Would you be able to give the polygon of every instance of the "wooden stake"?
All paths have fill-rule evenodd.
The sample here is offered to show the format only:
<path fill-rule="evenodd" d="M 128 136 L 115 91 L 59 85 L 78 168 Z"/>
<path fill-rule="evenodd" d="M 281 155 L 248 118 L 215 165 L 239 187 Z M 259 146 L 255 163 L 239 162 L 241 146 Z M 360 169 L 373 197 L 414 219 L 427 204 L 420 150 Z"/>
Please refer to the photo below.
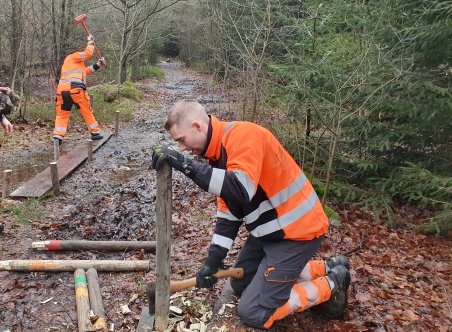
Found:
<path fill-rule="evenodd" d="M 4 199 L 7 198 L 10 194 L 11 193 L 10 188 L 10 183 L 12 170 L 4 170 L 3 175 L 2 195 L 3 200 Z"/>
<path fill-rule="evenodd" d="M 57 162 L 51 162 L 50 165 L 50 170 L 51 174 L 53 191 L 56 196 L 59 196 L 60 194 L 60 190 L 58 173 Z"/>
<path fill-rule="evenodd" d="M 60 140 L 56 138 L 53 139 L 54 145 L 54 161 L 58 161 L 60 157 L 60 146 L 59 142 Z"/>
<path fill-rule="evenodd" d="M 46 241 L 40 241 L 32 243 L 32 248 L 40 250 L 58 251 L 69 250 L 86 250 L 109 251 L 119 251 L 138 250 L 142 249 L 151 251 L 155 251 L 156 245 L 156 241 L 98 241 L 76 240 L 50 240 Z"/>
<path fill-rule="evenodd" d="M 80 268 L 85 269 L 94 268 L 98 271 L 149 271 L 149 261 L 143 260 L 127 260 L 123 261 L 119 260 L 7 260 L 5 261 L 0 261 L 0 270 L 15 271 L 35 271 L 58 272 L 70 272 Z"/>
<path fill-rule="evenodd" d="M 116 111 L 115 114 L 115 137 L 118 137 L 119 129 L 119 111 Z"/>
<path fill-rule="evenodd" d="M 88 161 L 92 161 L 93 159 L 93 141 L 92 139 L 88 139 L 87 141 L 88 155 Z"/>
<path fill-rule="evenodd" d="M 163 167 L 157 172 L 156 213 L 156 238 L 158 245 L 156 251 L 156 282 L 155 315 L 155 327 L 157 331 L 163 331 L 167 329 L 168 323 L 170 290 L 169 292 L 170 278 L 170 241 L 171 219 L 172 197 L 172 169 L 166 162 Z"/>
<path fill-rule="evenodd" d="M 74 279 L 76 299 L 77 312 L 78 328 L 79 332 L 86 332 L 92 328 L 89 318 L 90 311 L 90 307 L 87 283 L 85 271 L 82 269 L 77 269 L 74 273 Z"/>
<path fill-rule="evenodd" d="M 102 300 L 99 282 L 97 272 L 94 268 L 87 269 L 87 276 L 89 295 L 89 299 L 91 310 L 93 311 L 94 315 L 98 317 L 96 321 L 92 322 L 95 329 L 99 329 L 104 332 L 108 331 L 108 326 L 103 305 Z"/>

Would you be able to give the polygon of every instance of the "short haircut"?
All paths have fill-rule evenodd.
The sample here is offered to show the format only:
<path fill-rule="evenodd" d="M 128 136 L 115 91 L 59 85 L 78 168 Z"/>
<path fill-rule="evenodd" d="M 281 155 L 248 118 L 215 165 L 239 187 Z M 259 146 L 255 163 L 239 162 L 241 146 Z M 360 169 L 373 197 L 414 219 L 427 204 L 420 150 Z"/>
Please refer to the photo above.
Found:
<path fill-rule="evenodd" d="M 209 119 L 207 115 L 204 107 L 197 101 L 193 99 L 184 99 L 179 101 L 174 104 L 170 111 L 167 119 L 165 123 L 164 127 L 168 132 L 175 124 L 179 127 L 186 125 L 190 125 L 192 121 L 196 120 L 208 123 Z"/>

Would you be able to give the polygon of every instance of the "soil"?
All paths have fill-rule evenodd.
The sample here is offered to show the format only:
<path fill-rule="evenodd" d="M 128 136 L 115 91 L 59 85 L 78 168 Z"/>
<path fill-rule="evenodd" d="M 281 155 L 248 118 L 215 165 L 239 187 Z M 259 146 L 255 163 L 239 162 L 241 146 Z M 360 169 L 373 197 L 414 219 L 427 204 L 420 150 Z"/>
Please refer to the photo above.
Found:
<path fill-rule="evenodd" d="M 146 305 L 145 282 L 155 280 L 155 255 L 141 250 L 116 253 L 88 251 L 66 252 L 37 251 L 31 248 L 31 242 L 54 239 L 67 240 L 155 240 L 156 173 L 149 169 L 152 147 L 172 141 L 163 129 L 167 109 L 180 98 L 197 98 L 212 113 L 226 120 L 235 118 L 226 103 L 232 92 L 220 87 L 212 88 L 208 78 L 187 69 L 177 62 L 159 64 L 165 72 L 165 79 L 160 82 L 149 80 L 138 83 L 144 97 L 136 107 L 134 122 L 121 125 L 119 137 L 113 137 L 94 154 L 94 161 L 84 163 L 61 184 L 62 196 L 48 195 L 36 204 L 36 215 L 22 223 L 7 212 L 0 213 L 5 230 L 0 236 L 0 260 L 27 259 L 79 259 L 150 260 L 150 272 L 98 272 L 104 309 L 112 331 L 136 331 L 142 307 Z M 341 226 L 332 226 L 318 256 L 322 258 L 345 253 L 351 261 L 352 284 L 349 291 L 349 305 L 343 319 L 331 322 L 311 311 L 292 315 L 274 325 L 270 331 L 447 331 L 452 324 L 450 295 L 451 249 L 450 240 L 435 236 L 422 235 L 409 228 L 408 224 L 426 217 L 425 213 L 406 206 L 400 208 L 398 229 L 373 223 L 371 216 L 355 208 L 332 203 L 343 218 Z M 73 273 L 17 272 L 0 271 L 0 331 L 77 331 L 77 320 Z M 178 172 L 173 172 L 173 212 L 171 230 L 171 279 L 178 280 L 192 277 L 205 260 L 215 221 L 215 198 L 204 192 Z M 257 331 L 243 325 L 235 311 L 237 300 L 232 301 L 216 315 L 211 315 L 225 283 L 222 279 L 213 290 L 189 290 L 172 295 L 171 305 L 180 308 L 183 312 L 171 314 L 169 331 Z M 16 127 L 15 135 L 0 146 L 0 171 L 9 168 L 14 170 L 12 186 L 16 187 L 47 166 L 52 157 L 51 127 L 23 124 Z M 62 150 L 69 151 L 88 137 L 82 125 L 74 124 Z M 246 236 L 242 230 L 225 263 L 231 266 Z M 2 207 L 23 206 L 31 202 L 2 200 Z M 126 304 L 132 312 L 123 314 L 120 308 Z M 113 130 L 108 124 L 104 130 Z"/>

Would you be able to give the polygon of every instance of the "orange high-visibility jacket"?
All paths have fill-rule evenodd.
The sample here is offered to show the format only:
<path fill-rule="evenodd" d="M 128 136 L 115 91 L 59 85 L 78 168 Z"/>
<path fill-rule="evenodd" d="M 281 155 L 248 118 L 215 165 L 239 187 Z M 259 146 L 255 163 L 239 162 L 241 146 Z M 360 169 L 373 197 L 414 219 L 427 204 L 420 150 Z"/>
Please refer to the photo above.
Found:
<path fill-rule="evenodd" d="M 90 59 L 94 52 L 94 45 L 90 45 L 88 44 L 83 52 L 75 52 L 67 56 L 65 59 L 61 69 L 61 74 L 57 90 L 58 95 L 63 91 L 69 91 L 70 89 L 79 88 L 86 90 L 86 75 L 92 74 L 95 70 L 93 66 L 85 66 L 85 61 Z"/>
<path fill-rule="evenodd" d="M 208 141 L 204 155 L 211 164 L 195 163 L 193 172 L 190 176 L 201 188 L 217 196 L 217 223 L 209 253 L 208 261 L 213 265 L 225 258 L 234 241 L 243 220 L 251 236 L 266 240 L 292 240 L 296 241 L 309 240 L 320 237 L 327 232 L 329 223 L 318 197 L 310 182 L 297 164 L 270 131 L 258 125 L 248 122 L 223 122 L 210 115 Z"/>

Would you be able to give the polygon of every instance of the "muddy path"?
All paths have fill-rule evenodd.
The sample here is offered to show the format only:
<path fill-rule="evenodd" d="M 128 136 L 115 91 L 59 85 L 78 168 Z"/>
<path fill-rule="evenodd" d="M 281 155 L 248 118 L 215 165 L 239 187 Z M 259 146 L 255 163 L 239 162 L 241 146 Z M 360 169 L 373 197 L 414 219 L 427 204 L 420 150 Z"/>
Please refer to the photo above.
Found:
<path fill-rule="evenodd" d="M 7 215 L 2 216 L 6 229 L 0 238 L 1 260 L 12 259 L 151 259 L 151 269 L 154 259 L 153 254 L 141 252 L 110 253 L 92 252 L 41 252 L 30 249 L 31 242 L 52 239 L 118 240 L 155 240 L 155 172 L 149 169 L 152 146 L 171 141 L 162 128 L 167 109 L 176 101 L 182 98 L 201 98 L 205 101 L 221 100 L 220 96 L 210 94 L 202 95 L 199 91 L 206 91 L 206 79 L 185 70 L 178 63 L 161 63 L 166 76 L 163 82 L 142 82 L 140 88 L 146 96 L 138 107 L 134 121 L 121 127 L 119 137 L 113 137 L 95 153 L 94 160 L 81 165 L 70 177 L 61 183 L 62 196 L 45 198 L 37 207 L 41 212 L 39 219 L 30 223 L 16 223 Z M 75 300 L 72 273 L 16 273 L 0 271 L 0 331 L 73 331 L 76 326 Z M 198 239 L 192 239 L 192 233 L 188 233 L 190 242 L 183 238 L 174 240 L 172 253 L 174 257 L 173 272 L 179 278 L 193 274 L 199 266 L 195 255 L 190 256 L 193 261 L 185 259 L 188 252 L 204 254 L 199 248 L 208 244 L 205 237 L 209 236 L 211 216 L 207 211 L 213 208 L 213 202 L 195 188 L 181 174 L 174 174 L 174 205 L 175 221 L 173 227 L 175 234 L 184 232 L 188 213 L 193 210 L 199 223 L 205 221 L 206 227 L 200 230 L 191 229 L 200 235 Z M 145 273 L 99 273 L 107 317 L 110 323 L 114 323 L 116 331 L 134 331 L 141 309 L 146 301 L 143 288 L 144 281 L 154 279 L 153 272 Z M 1 158 L 4 164 L 8 162 L 9 167 L 23 169 L 27 174 L 27 162 L 37 168 L 42 167 L 52 155 L 47 132 L 41 131 L 34 140 L 9 154 L 8 160 Z M 65 142 L 64 150 L 69 150 L 83 140 L 77 136 L 73 141 Z M 120 313 L 119 306 L 128 304 L 133 313 L 126 315 Z M 205 203 L 199 203 L 192 197 L 204 197 Z M 36 142 L 34 150 L 28 148 Z M 179 250 L 186 252 L 178 255 Z"/>
<path fill-rule="evenodd" d="M 31 242 L 54 239 L 67 240 L 77 239 L 94 240 L 155 240 L 155 172 L 149 169 L 152 146 L 172 141 L 162 128 L 168 107 L 181 98 L 196 98 L 205 105 L 208 111 L 226 120 L 237 119 L 230 111 L 226 100 L 232 95 L 221 88 L 211 88 L 208 78 L 186 69 L 177 63 L 161 63 L 166 78 L 162 82 L 146 81 L 138 85 L 144 96 L 137 108 L 133 122 L 122 125 L 119 137 L 113 137 L 95 153 L 93 162 L 86 162 L 61 184 L 62 195 L 58 197 L 49 196 L 35 204 L 36 216 L 25 222 L 16 222 L 9 213 L 0 214 L 1 220 L 6 226 L 5 232 L 0 235 L 0 260 L 17 259 L 91 259 L 150 260 L 151 268 L 149 272 L 111 273 L 99 272 L 99 281 L 108 324 L 114 324 L 114 331 L 135 331 L 142 308 L 148 303 L 144 293 L 145 282 L 154 280 L 155 259 L 153 254 L 140 251 L 113 253 L 91 251 L 79 252 L 49 252 L 31 250 Z M 451 241 L 438 237 L 421 235 L 408 228 L 406 221 L 426 217 L 407 210 L 399 213 L 400 226 L 397 230 L 373 223 L 369 215 L 359 210 L 332 203 L 345 222 L 339 227 L 332 226 L 318 256 L 326 257 L 347 253 L 352 265 L 352 284 L 349 294 L 349 306 L 343 321 L 328 321 L 309 311 L 291 316 L 275 324 L 271 331 L 444 331 L 451 325 L 450 282 Z M 77 322 L 73 273 L 13 272 L 0 271 L 0 331 L 77 331 Z M 215 198 L 197 188 L 192 181 L 173 171 L 173 213 L 171 235 L 171 273 L 174 280 L 192 277 L 205 260 L 215 221 Z M 198 332 L 204 326 L 209 331 L 236 331 L 249 332 L 257 330 L 243 326 L 235 312 L 235 301 L 220 316 L 211 317 L 212 310 L 225 282 L 220 280 L 213 291 L 191 289 L 172 296 L 172 304 L 183 310 L 183 314 L 171 316 L 172 327 L 168 331 L 183 331 L 184 327 Z M 49 143 L 49 127 L 21 130 L 20 125 L 15 140 L 20 141 L 20 147 L 3 149 L 0 167 L 23 168 L 23 178 L 44 165 L 52 155 L 52 147 Z M 242 230 L 225 262 L 232 265 L 246 234 Z M 65 142 L 65 149 L 69 150 L 84 141 L 84 131 Z M 119 308 L 127 304 L 131 313 L 123 314 Z M 8 201 L 2 205 L 25 204 L 21 202 Z"/>

